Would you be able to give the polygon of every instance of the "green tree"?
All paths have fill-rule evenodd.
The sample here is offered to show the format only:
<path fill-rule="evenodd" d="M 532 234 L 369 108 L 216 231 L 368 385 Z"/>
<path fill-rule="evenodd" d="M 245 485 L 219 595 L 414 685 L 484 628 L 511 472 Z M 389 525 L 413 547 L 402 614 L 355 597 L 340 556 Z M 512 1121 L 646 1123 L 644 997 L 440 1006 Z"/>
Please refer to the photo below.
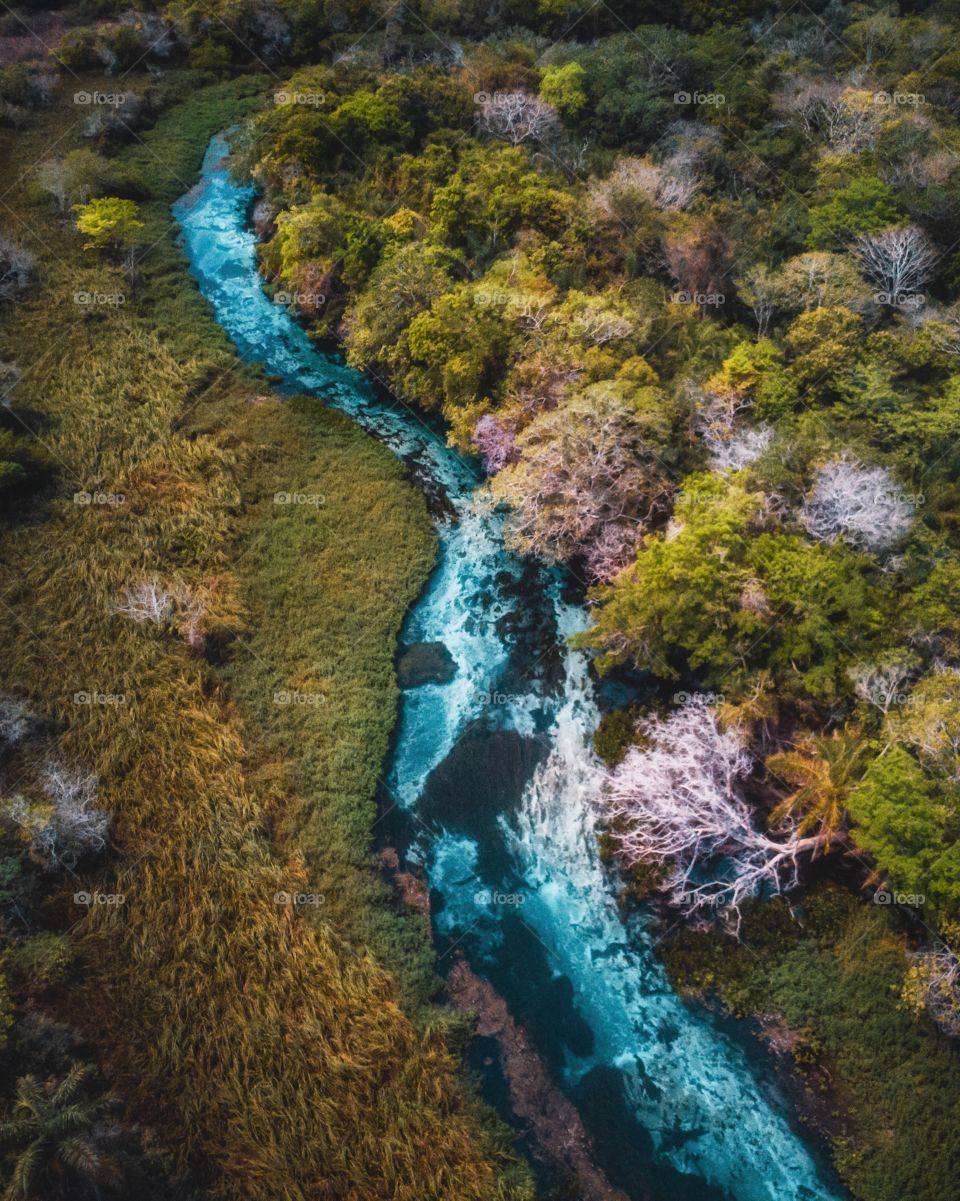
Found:
<path fill-rule="evenodd" d="M 84 249 L 112 249 L 124 251 L 128 266 L 132 266 L 133 258 L 140 235 L 145 227 L 139 216 L 139 209 L 134 201 L 112 197 L 104 197 L 91 200 L 85 204 L 73 205 L 74 210 L 77 214 L 76 228 L 89 239 L 84 245 Z"/>
<path fill-rule="evenodd" d="M 851 657 L 870 649 L 887 628 L 895 603 L 888 583 L 869 579 L 870 559 L 840 541 L 834 544 L 812 543 L 797 535 L 764 532 L 750 543 L 749 566 L 761 589 L 771 616 L 768 637 L 752 650 L 754 661 L 769 666 L 783 695 L 798 698 L 806 694 L 830 703 L 850 694 L 850 682 L 845 672 Z"/>
<path fill-rule="evenodd" d="M 859 176 L 834 193 L 830 200 L 811 209 L 808 241 L 809 249 L 827 251 L 846 248 L 858 235 L 878 232 L 902 220 L 904 215 L 891 188 L 875 176 Z"/>
<path fill-rule="evenodd" d="M 474 288 L 461 288 L 437 298 L 428 311 L 418 313 L 408 325 L 404 338 L 410 362 L 399 381 L 403 395 L 426 408 L 435 408 L 439 403 L 445 416 L 453 425 L 451 433 L 467 448 L 476 421 L 498 396 L 506 365 L 518 333 L 496 291 L 486 291 L 480 283 Z"/>
<path fill-rule="evenodd" d="M 856 843 L 873 856 L 881 873 L 896 887 L 924 897 L 946 914 L 955 913 L 960 900 L 960 803 L 954 783 L 932 779 L 903 747 L 895 747 L 872 761 L 861 784 L 850 795 L 847 806 L 854 823 Z"/>
<path fill-rule="evenodd" d="M 790 372 L 808 404 L 812 398 L 821 401 L 833 399 L 863 358 L 863 321 L 845 307 L 821 307 L 799 315 L 788 328 L 785 338 L 786 346 L 793 355 Z"/>
<path fill-rule="evenodd" d="M 556 109 L 563 117 L 575 117 L 583 108 L 588 100 L 583 86 L 587 73 L 579 63 L 570 62 L 562 66 L 550 66 L 545 69 L 541 79 L 539 91 L 542 98 Z"/>
<path fill-rule="evenodd" d="M 663 677 L 674 678 L 686 667 L 702 673 L 706 684 L 734 692 L 748 686 L 758 671 L 769 669 L 782 698 L 813 696 L 831 702 L 850 692 L 844 669 L 851 653 L 870 645 L 886 622 L 892 602 L 884 585 L 871 588 L 865 576 L 866 558 L 842 544 L 812 544 L 797 535 L 765 531 L 766 509 L 764 495 L 748 490 L 743 483 L 708 475 L 688 477 L 677 502 L 674 519 L 666 533 L 647 538 L 632 565 L 598 596 L 597 624 L 583 641 L 606 651 L 600 666 L 627 658 Z"/>
<path fill-rule="evenodd" d="M 18 1079 L 12 1113 L 0 1126 L 0 1145 L 10 1148 L 11 1177 L 4 1195 L 5 1201 L 35 1201 L 39 1198 L 54 1198 L 58 1201 L 77 1201 L 81 1198 L 100 1197 L 102 1189 L 113 1190 L 120 1184 L 121 1174 L 116 1161 L 106 1148 L 107 1137 L 102 1124 L 112 1105 L 108 1097 L 89 1098 L 84 1091 L 94 1071 L 87 1065 L 76 1063 L 61 1081 L 38 1082 L 31 1074 Z"/>
<path fill-rule="evenodd" d="M 922 639 L 947 658 L 956 659 L 960 654 L 960 615 L 956 600 L 960 593 L 960 560 L 951 556 L 942 559 L 934 565 L 926 579 L 907 598 L 903 617 L 905 629 L 912 637 Z"/>
<path fill-rule="evenodd" d="M 231 64 L 231 55 L 228 47 L 208 37 L 192 48 L 189 57 L 191 67 L 196 70 L 219 77 L 223 77 L 229 72 Z"/>
<path fill-rule="evenodd" d="M 383 148 L 398 147 L 407 143 L 412 137 L 412 129 L 395 104 L 367 90 L 359 90 L 342 101 L 330 116 L 330 125 L 344 144 L 344 148 L 358 156 Z"/>
<path fill-rule="evenodd" d="M 806 735 L 800 738 L 793 749 L 773 754 L 766 759 L 766 767 L 773 776 L 793 788 L 771 812 L 769 823 L 773 829 L 788 818 L 796 821 L 798 834 L 806 834 L 816 831 L 826 835 L 826 850 L 843 828 L 847 797 L 854 786 L 859 783 L 863 773 L 866 746 L 857 727 L 849 727 L 842 730 L 834 730 L 830 736 Z"/>
<path fill-rule="evenodd" d="M 450 256 L 440 249 L 417 242 L 401 247 L 381 262 L 373 273 L 367 286 L 353 301 L 344 316 L 343 331 L 348 350 L 348 362 L 362 369 L 374 369 L 391 381 L 410 362 L 403 333 L 417 314 L 427 311 L 440 296 L 451 290 L 453 282 L 444 267 Z"/>
<path fill-rule="evenodd" d="M 704 475 L 688 477 L 675 506 L 675 518 L 668 535 L 647 537 L 635 561 L 609 588 L 598 591 L 597 623 L 584 641 L 604 650 L 601 667 L 630 657 L 640 666 L 672 679 L 678 677 L 683 663 L 705 671 L 709 680 L 718 680 L 738 667 L 751 644 L 767 625 L 764 608 L 739 603 L 751 579 L 748 557 L 749 545 L 763 523 L 763 497 L 738 483 L 728 485 L 717 476 Z"/>

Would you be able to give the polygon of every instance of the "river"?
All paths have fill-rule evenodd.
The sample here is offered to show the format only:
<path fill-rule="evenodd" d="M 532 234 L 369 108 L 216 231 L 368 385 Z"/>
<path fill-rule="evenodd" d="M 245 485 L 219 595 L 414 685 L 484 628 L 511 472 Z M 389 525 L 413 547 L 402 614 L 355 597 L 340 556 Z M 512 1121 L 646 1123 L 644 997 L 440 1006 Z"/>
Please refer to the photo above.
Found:
<path fill-rule="evenodd" d="M 569 598 L 563 573 L 518 560 L 504 548 L 502 517 L 485 502 L 477 464 L 447 447 L 440 430 L 413 411 L 391 402 L 370 380 L 314 345 L 291 314 L 263 293 L 248 217 L 254 189 L 231 182 L 225 165 L 226 141 L 221 134 L 208 147 L 200 181 L 173 209 L 196 282 L 243 359 L 263 364 L 282 392 L 317 394 L 392 448 L 431 495 L 443 494 L 450 515 L 437 517 L 438 562 L 401 635 L 404 644 L 443 642 L 457 666 L 452 679 L 405 689 L 381 800 L 386 823 L 398 833 L 407 862 L 422 864 L 429 881 L 440 966 L 457 954 L 490 980 L 531 1036 L 557 1083 L 578 1108 L 609 1180 L 637 1201 L 829 1201 L 842 1193 L 790 1115 L 769 1067 L 744 1036 L 674 995 L 655 952 L 656 930 L 640 912 L 626 919 L 616 901 L 616 883 L 598 859 L 593 798 L 601 773 L 590 742 L 599 714 L 595 685 L 583 654 L 569 649 L 566 639 L 587 624 L 587 612 Z"/>

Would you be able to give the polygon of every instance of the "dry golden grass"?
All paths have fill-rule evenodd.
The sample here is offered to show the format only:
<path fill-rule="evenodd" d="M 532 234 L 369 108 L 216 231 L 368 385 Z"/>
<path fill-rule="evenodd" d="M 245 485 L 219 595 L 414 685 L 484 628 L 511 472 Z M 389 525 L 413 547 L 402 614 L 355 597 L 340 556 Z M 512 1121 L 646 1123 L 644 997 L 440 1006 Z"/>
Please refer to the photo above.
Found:
<path fill-rule="evenodd" d="M 147 1117 L 216 1198 L 262 1201 L 485 1199 L 530 1197 L 529 1185 L 498 1134 L 486 1130 L 461 1082 L 441 1024 L 425 1029 L 405 1014 L 396 980 L 362 943 L 365 930 L 382 950 L 387 922 L 368 850 L 373 782 L 386 745 L 395 699 L 390 656 L 402 613 L 422 583 L 433 549 L 424 507 L 389 454 L 333 416 L 282 404 L 251 405 L 251 373 L 232 369 L 224 345 L 189 286 L 170 240 L 161 244 L 128 304 L 92 314 L 58 302 L 91 270 L 70 230 L 58 229 L 32 246 L 42 261 L 41 285 L 5 326 L 4 350 L 15 344 L 24 379 L 17 403 L 46 443 L 60 472 L 57 495 L 1 536 L 0 685 L 59 723 L 58 752 L 66 762 L 100 776 L 100 804 L 114 814 L 115 855 L 96 887 L 126 896 L 122 908 L 93 908 L 77 929 L 85 971 L 58 1003 L 97 1045 L 108 1076 L 138 1115 Z M 292 736 L 272 709 L 269 729 L 252 738 L 250 725 L 296 637 L 303 671 L 320 638 L 336 639 L 341 613 L 353 611 L 332 662 L 345 675 L 336 705 Z M 148 220 L 159 228 L 177 176 L 196 169 L 205 139 L 240 110 L 243 87 L 223 86 L 198 95 L 165 118 L 151 139 L 151 154 L 176 163 L 170 180 L 156 179 Z M 148 574 L 208 598 L 207 645 L 228 660 L 223 672 L 190 648 L 175 626 L 133 622 L 113 609 L 120 588 Z M 332 558 L 322 523 L 315 529 L 263 502 L 276 472 L 317 482 L 345 517 Z M 319 891 L 320 876 L 343 889 L 339 904 L 309 920 L 277 893 Z M 10 137 L 7 161 L 34 162 L 37 139 L 61 133 L 72 115 L 62 105 L 22 142 Z M 288 602 L 306 554 L 317 566 L 309 603 L 299 610 Z M 124 503 L 77 505 L 72 493 L 93 488 L 125 495 Z M 124 695 L 121 705 L 73 705 L 79 689 Z M 390 519 L 361 521 L 357 504 L 379 493 Z M 119 271 L 97 264 L 98 291 L 125 291 Z M 19 191 L 12 199 L 30 227 L 46 219 Z M 286 809 L 283 846 L 270 844 L 278 803 Z M 296 762 L 298 737 L 326 739 Z"/>

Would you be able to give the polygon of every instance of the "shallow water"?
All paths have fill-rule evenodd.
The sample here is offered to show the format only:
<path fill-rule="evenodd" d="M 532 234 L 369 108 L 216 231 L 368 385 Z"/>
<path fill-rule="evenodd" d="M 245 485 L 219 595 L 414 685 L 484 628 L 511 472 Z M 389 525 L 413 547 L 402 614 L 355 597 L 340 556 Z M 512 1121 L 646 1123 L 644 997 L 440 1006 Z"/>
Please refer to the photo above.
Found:
<path fill-rule="evenodd" d="M 429 583 L 406 621 L 403 642 L 444 642 L 458 667 L 450 682 L 405 690 L 382 797 L 388 824 L 404 835 L 406 859 L 423 864 L 429 880 L 441 967 L 456 953 L 489 978 L 533 1036 L 557 1081 L 578 1106 L 608 1177 L 633 1198 L 667 1201 L 826 1201 L 841 1194 L 794 1127 L 764 1060 L 714 1019 L 674 995 L 655 952 L 655 937 L 640 914 L 624 921 L 616 902 L 615 885 L 598 859 L 591 801 L 600 773 L 590 742 L 600 711 L 584 655 L 570 650 L 565 640 L 587 623 L 586 613 L 566 598 L 562 574 L 519 561 L 504 549 L 501 517 L 484 504 L 476 464 L 445 446 L 442 433 L 412 410 L 392 403 L 365 377 L 315 347 L 291 315 L 264 295 L 246 217 L 254 190 L 231 183 L 224 165 L 225 141 L 221 135 L 209 144 L 200 183 L 174 206 L 194 276 L 241 356 L 282 380 L 280 391 L 318 395 L 388 444 L 432 491 L 441 490 L 457 519 L 438 521 L 439 559 Z"/>

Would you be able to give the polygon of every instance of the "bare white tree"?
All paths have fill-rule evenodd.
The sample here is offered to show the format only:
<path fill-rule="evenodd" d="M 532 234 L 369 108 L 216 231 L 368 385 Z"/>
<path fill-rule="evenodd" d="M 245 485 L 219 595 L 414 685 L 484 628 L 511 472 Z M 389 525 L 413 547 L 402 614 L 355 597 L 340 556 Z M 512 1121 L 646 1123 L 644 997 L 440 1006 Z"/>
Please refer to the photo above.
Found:
<path fill-rule="evenodd" d="M 66 211 L 68 200 L 68 185 L 63 160 L 54 158 L 42 163 L 37 170 L 37 184 L 55 200 L 58 211 L 62 213 Z"/>
<path fill-rule="evenodd" d="M 507 523 L 508 541 L 521 552 L 539 554 L 552 560 L 566 560 L 580 553 L 591 554 L 597 569 L 609 573 L 627 561 L 641 533 L 655 514 L 666 506 L 672 488 L 645 437 L 643 429 L 627 402 L 601 393 L 575 399 L 555 410 L 541 414 L 516 439 L 519 461 L 505 465 L 492 481 L 493 495 L 512 506 Z M 615 563 L 611 555 L 616 545 L 623 562 Z M 623 527 L 615 534 L 607 528 L 612 526 Z"/>
<path fill-rule="evenodd" d="M 47 872 L 62 869 L 73 870 L 84 855 L 101 851 L 106 847 L 111 815 L 93 806 L 97 795 L 97 777 L 73 770 L 57 761 L 49 761 L 39 782 L 49 801 L 49 805 L 33 805 L 20 795 L 6 802 L 4 813 L 7 820 L 20 827 L 29 838 L 32 853 Z"/>
<path fill-rule="evenodd" d="M 884 716 L 893 707 L 902 703 L 903 690 L 915 674 L 920 663 L 919 657 L 909 651 L 897 650 L 872 663 L 857 664 L 849 669 L 848 674 L 858 698 L 865 703 L 877 708 Z"/>
<path fill-rule="evenodd" d="M 537 95 L 521 91 L 511 92 L 496 92 L 486 97 L 481 104 L 478 116 L 478 125 L 481 131 L 517 146 L 527 142 L 546 143 L 554 140 L 561 131 L 561 123 L 556 110 Z"/>
<path fill-rule="evenodd" d="M 875 91 L 857 88 L 846 88 L 835 102 L 826 106 L 827 130 L 831 148 L 839 153 L 857 154 L 875 147 L 877 136 L 888 115 L 883 106 L 877 103 Z"/>
<path fill-rule="evenodd" d="M 15 300 L 28 285 L 35 271 L 36 261 L 31 253 L 4 235 L 0 235 L 0 302 Z"/>
<path fill-rule="evenodd" d="M 878 133 L 889 115 L 884 105 L 877 104 L 877 92 L 858 86 L 860 80 L 852 77 L 847 84 L 823 78 L 800 77 L 793 80 L 773 98 L 775 105 L 783 114 L 794 114 L 800 117 L 806 135 L 812 139 L 826 138 L 833 152 L 847 154 L 858 154 L 873 147 Z"/>
<path fill-rule="evenodd" d="M 726 440 L 714 440 L 712 446 L 708 441 L 711 451 L 710 465 L 713 470 L 721 471 L 725 470 L 738 471 L 756 461 L 769 448 L 773 435 L 773 427 L 765 425 L 738 428 L 732 431 Z"/>
<path fill-rule="evenodd" d="M 34 841 L 38 854 L 50 867 L 61 866 L 72 869 L 84 854 L 105 849 L 110 820 L 110 814 L 93 806 L 97 796 L 97 780 L 95 776 L 81 773 L 55 761 L 48 764 L 41 783 L 53 806 L 53 813 L 49 823 L 36 833 Z"/>
<path fill-rule="evenodd" d="M 930 154 L 913 151 L 891 160 L 883 160 L 879 167 L 880 178 L 896 189 L 918 189 L 945 184 L 960 161 L 960 157 L 954 152 L 944 148 Z M 929 129 L 931 121 L 914 117 L 914 124 L 920 129 Z"/>
<path fill-rule="evenodd" d="M 691 204 L 700 185 L 694 163 L 677 156 L 657 166 L 645 158 L 627 157 L 619 159 L 607 177 L 591 184 L 589 195 L 591 204 L 601 216 L 630 224 L 633 216 L 636 198 L 640 198 L 659 210 L 682 211 Z"/>
<path fill-rule="evenodd" d="M 155 577 L 148 577 L 136 583 L 125 586 L 113 606 L 114 611 L 137 622 L 158 625 L 173 624 L 193 650 L 202 650 L 205 643 L 204 623 L 208 613 L 207 601 L 201 590 L 195 589 L 183 583 L 168 584 Z"/>
<path fill-rule="evenodd" d="M 855 460 L 842 456 L 826 464 L 817 474 L 813 488 L 805 499 L 801 518 L 811 536 L 819 541 L 833 542 L 840 538 L 852 544 L 876 552 L 890 548 L 906 535 L 914 519 L 914 507 L 884 467 L 862 465 Z"/>
<path fill-rule="evenodd" d="M 602 526 L 598 534 L 585 544 L 583 549 L 584 563 L 589 581 L 593 583 L 608 583 L 635 557 L 639 533 L 635 526 L 610 523 Z"/>
<path fill-rule="evenodd" d="M 860 274 L 856 261 L 847 255 L 829 252 L 808 252 L 791 258 L 784 265 L 777 278 L 778 299 L 783 308 L 790 310 L 811 310 L 822 307 L 843 305 L 855 311 L 865 309 L 873 299 Z"/>
<path fill-rule="evenodd" d="M 758 264 L 746 270 L 736 281 L 738 292 L 741 298 L 752 310 L 757 327 L 758 338 L 764 336 L 768 328 L 772 315 L 776 311 L 780 299 L 777 275 L 768 267 L 762 264 Z"/>
<path fill-rule="evenodd" d="M 553 297 L 551 293 L 529 290 L 508 292 L 508 310 L 518 318 L 525 329 L 530 332 L 539 332 L 551 311 Z"/>
<path fill-rule="evenodd" d="M 773 435 L 772 427 L 765 425 L 750 427 L 738 427 L 738 415 L 752 406 L 749 398 L 734 389 L 710 390 L 692 384 L 686 389 L 692 405 L 694 427 L 710 454 L 710 466 L 715 470 L 738 470 L 755 461 L 768 447 Z"/>
<path fill-rule="evenodd" d="M 830 113 L 837 109 L 843 89 L 842 85 L 833 80 L 813 78 L 806 76 L 796 76 L 789 79 L 785 87 L 772 96 L 775 110 L 785 115 L 798 115 L 808 137 L 815 138 L 828 127 Z"/>
<path fill-rule="evenodd" d="M 598 347 L 610 342 L 624 339 L 631 336 L 636 330 L 636 324 L 628 317 L 612 308 L 595 305 L 586 305 L 573 314 L 572 319 L 573 330 L 589 345 Z"/>
<path fill-rule="evenodd" d="M 176 610 L 176 599 L 174 591 L 157 578 L 153 577 L 123 587 L 119 599 L 113 604 L 114 611 L 139 623 L 147 623 L 161 625 L 171 620 Z"/>
<path fill-rule="evenodd" d="M 721 730 L 705 698 L 696 697 L 665 717 L 643 718 L 636 727 L 640 745 L 632 746 L 619 766 L 607 775 L 601 797 L 607 831 L 618 859 L 626 868 L 644 866 L 655 870 L 658 891 L 687 917 L 723 914 L 738 925 L 742 903 L 760 894 L 779 894 L 797 883 L 800 859 L 824 846 L 823 835 L 799 836 L 789 827 L 778 838 L 757 830 L 739 788 L 753 766 L 736 730 Z"/>
<path fill-rule="evenodd" d="M 890 299 L 887 303 L 896 304 L 915 296 L 930 278 L 937 260 L 937 253 L 921 229 L 914 224 L 900 227 L 891 227 L 879 233 L 860 236 L 856 243 L 866 274 Z"/>
<path fill-rule="evenodd" d="M 29 734 L 35 723 L 35 719 L 30 715 L 22 701 L 10 696 L 0 696 L 0 746 L 14 746 Z"/>
<path fill-rule="evenodd" d="M 904 990 L 905 997 L 915 1010 L 923 1008 L 938 1027 L 947 1035 L 955 1038 L 960 1037 L 960 957 L 945 939 L 938 938 L 932 947 L 911 955 L 912 965 Z M 953 923 L 950 932 L 955 936 L 960 936 L 960 925 Z"/>
<path fill-rule="evenodd" d="M 516 436 L 515 429 L 490 414 L 485 414 L 478 422 L 474 430 L 471 440 L 482 458 L 485 470 L 493 475 L 509 463 L 518 461 L 519 455 L 515 448 Z"/>
<path fill-rule="evenodd" d="M 928 328 L 932 340 L 937 349 L 953 357 L 960 357 L 960 303 L 955 303 L 940 312 L 932 307 L 919 314 L 919 321 Z"/>
<path fill-rule="evenodd" d="M 680 159 L 666 161 L 656 192 L 655 200 L 658 208 L 668 211 L 685 211 L 693 201 L 700 186 L 700 181 L 692 168 L 687 167 Z"/>

